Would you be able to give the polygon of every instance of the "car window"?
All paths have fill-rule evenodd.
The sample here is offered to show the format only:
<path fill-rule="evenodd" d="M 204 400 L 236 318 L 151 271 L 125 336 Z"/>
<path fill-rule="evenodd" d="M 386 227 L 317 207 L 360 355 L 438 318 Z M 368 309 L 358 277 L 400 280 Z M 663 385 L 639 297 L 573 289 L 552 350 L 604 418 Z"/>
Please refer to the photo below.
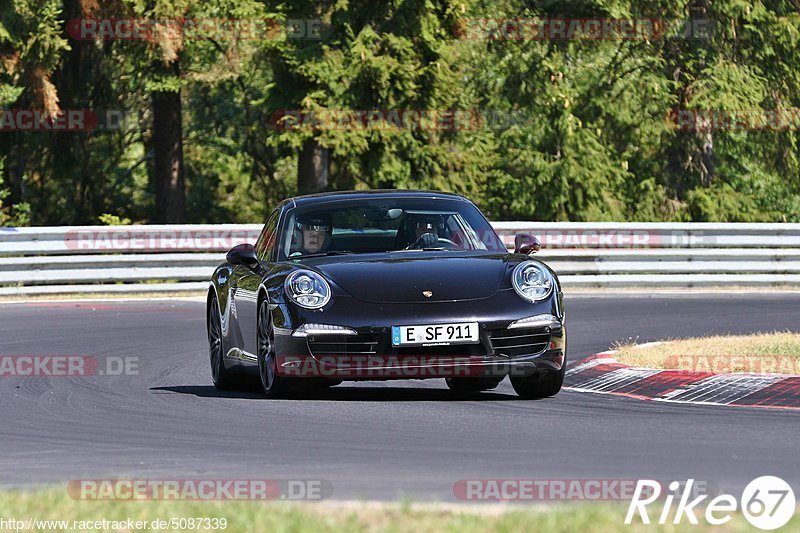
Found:
<path fill-rule="evenodd" d="M 403 199 L 379 199 L 374 201 L 328 205 L 294 209 L 289 214 L 279 258 L 332 252 L 367 253 L 396 252 L 412 250 L 505 251 L 505 248 L 490 225 L 473 204 L 459 200 Z"/>
<path fill-rule="evenodd" d="M 268 219 L 262 231 L 256 244 L 256 249 L 257 257 L 262 261 L 268 261 L 274 248 L 277 235 L 277 228 L 279 216 L 279 210 L 275 209 Z"/>

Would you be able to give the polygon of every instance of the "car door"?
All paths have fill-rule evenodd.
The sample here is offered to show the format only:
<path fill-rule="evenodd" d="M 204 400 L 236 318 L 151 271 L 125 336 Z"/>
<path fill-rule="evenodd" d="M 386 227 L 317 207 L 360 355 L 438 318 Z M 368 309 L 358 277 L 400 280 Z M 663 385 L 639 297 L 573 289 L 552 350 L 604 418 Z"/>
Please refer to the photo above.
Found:
<path fill-rule="evenodd" d="M 241 350 L 244 359 L 255 361 L 257 346 L 257 301 L 258 289 L 264 273 L 264 269 L 269 268 L 272 252 L 275 245 L 280 210 L 276 209 L 269 217 L 256 243 L 256 255 L 262 263 L 255 271 L 241 264 L 235 268 L 234 294 L 235 309 L 234 314 L 237 318 L 242 338 Z"/>

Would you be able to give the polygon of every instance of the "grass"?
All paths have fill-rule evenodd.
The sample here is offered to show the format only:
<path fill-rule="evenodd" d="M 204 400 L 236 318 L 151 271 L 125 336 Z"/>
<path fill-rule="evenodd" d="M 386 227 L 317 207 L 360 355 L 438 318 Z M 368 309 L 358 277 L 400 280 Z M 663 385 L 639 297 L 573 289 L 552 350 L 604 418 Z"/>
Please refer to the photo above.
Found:
<path fill-rule="evenodd" d="M 739 372 L 800 374 L 800 334 L 788 332 L 774 332 L 749 335 L 716 336 L 675 340 L 661 343 L 638 346 L 631 344 L 616 346 L 615 358 L 628 365 L 639 367 L 720 372 Z"/>
<path fill-rule="evenodd" d="M 633 525 L 624 525 L 627 503 L 589 503 L 549 506 L 540 504 L 527 506 L 492 504 L 480 505 L 344 502 L 331 501 L 302 503 L 151 501 L 128 502 L 82 501 L 71 499 L 63 489 L 45 489 L 33 491 L 14 491 L 0 492 L 0 519 L 26 519 L 82 521 L 106 520 L 110 521 L 141 520 L 150 523 L 154 520 L 187 517 L 225 518 L 227 522 L 226 533 L 259 531 L 282 532 L 363 532 L 420 533 L 446 531 L 462 533 L 546 531 L 552 533 L 579 531 L 606 532 L 703 531 L 726 532 L 755 531 L 737 512 L 725 526 L 703 525 L 702 510 L 696 510 L 701 526 L 692 526 L 687 522 L 677 526 L 644 525 L 635 521 Z M 796 513 L 785 530 L 800 530 L 800 514 Z M 651 520 L 657 520 L 661 506 L 651 511 Z M 214 531 L 200 528 L 193 531 Z M 148 527 L 141 531 L 154 530 Z"/>

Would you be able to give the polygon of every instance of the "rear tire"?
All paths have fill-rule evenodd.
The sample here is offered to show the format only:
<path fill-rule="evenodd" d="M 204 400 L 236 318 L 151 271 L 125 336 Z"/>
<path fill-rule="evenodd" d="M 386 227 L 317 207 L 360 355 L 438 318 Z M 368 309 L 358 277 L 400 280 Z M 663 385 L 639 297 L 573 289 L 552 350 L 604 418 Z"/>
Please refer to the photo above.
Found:
<path fill-rule="evenodd" d="M 285 397 L 289 391 L 285 379 L 278 374 L 274 340 L 274 331 L 271 320 L 268 303 L 265 298 L 259 305 L 257 328 L 257 354 L 259 377 L 262 390 L 268 399 L 276 399 Z"/>
<path fill-rule="evenodd" d="M 565 374 L 566 364 L 564 363 L 559 371 L 553 372 L 549 372 L 543 376 L 515 377 L 510 378 L 512 386 L 519 396 L 523 399 L 539 399 L 554 396 L 559 392 L 563 384 Z"/>
<path fill-rule="evenodd" d="M 225 367 L 224 360 L 224 346 L 222 336 L 220 311 L 216 295 L 211 298 L 207 312 L 207 330 L 209 345 L 209 356 L 213 382 L 216 389 L 221 390 L 229 390 L 235 388 L 237 384 L 231 372 Z"/>
<path fill-rule="evenodd" d="M 496 388 L 503 379 L 489 378 L 445 378 L 446 383 L 451 391 L 463 393 L 487 391 Z"/>

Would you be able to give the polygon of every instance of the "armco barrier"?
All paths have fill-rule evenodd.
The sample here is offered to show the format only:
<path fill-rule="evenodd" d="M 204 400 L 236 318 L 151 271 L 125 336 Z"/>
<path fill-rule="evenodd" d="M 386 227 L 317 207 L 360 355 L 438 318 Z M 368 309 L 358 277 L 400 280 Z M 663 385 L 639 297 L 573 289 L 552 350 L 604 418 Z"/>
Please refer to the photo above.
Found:
<path fill-rule="evenodd" d="M 558 272 L 565 288 L 622 287 L 644 288 L 730 286 L 758 288 L 773 286 L 800 286 L 800 224 L 632 223 L 574 223 L 499 222 L 492 224 L 510 249 L 516 233 L 531 233 L 539 238 L 544 248 L 535 256 L 548 263 Z M 255 242 L 261 225 L 198 225 L 154 226 L 109 226 L 0 228 L 0 295 L 94 292 L 136 292 L 204 290 L 213 268 L 223 260 L 225 251 L 242 242 Z"/>

